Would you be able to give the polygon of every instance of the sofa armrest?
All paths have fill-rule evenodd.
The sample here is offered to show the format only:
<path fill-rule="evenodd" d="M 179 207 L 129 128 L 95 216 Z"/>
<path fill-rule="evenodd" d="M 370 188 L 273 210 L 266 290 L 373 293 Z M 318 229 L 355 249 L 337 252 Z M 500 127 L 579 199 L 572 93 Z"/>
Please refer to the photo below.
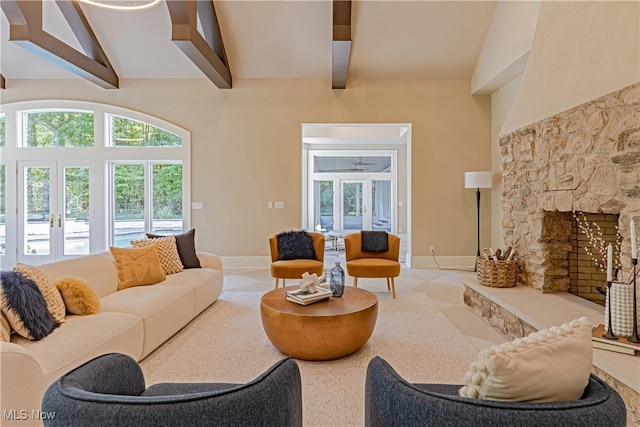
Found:
<path fill-rule="evenodd" d="M 53 379 L 48 374 L 44 372 L 39 362 L 29 350 L 17 344 L 6 342 L 0 342 L 0 369 L 2 376 L 0 395 L 0 413 L 13 410 L 20 411 L 26 409 L 31 416 L 31 411 L 40 409 L 42 396 L 46 388 Z M 7 421 L 7 425 L 12 425 L 9 421 L 3 420 L 2 425 Z"/>
<path fill-rule="evenodd" d="M 222 266 L 222 262 L 221 258 L 217 255 L 212 253 L 197 251 L 197 256 L 200 261 L 201 266 L 204 268 L 208 268 L 220 271 L 224 268 Z"/>

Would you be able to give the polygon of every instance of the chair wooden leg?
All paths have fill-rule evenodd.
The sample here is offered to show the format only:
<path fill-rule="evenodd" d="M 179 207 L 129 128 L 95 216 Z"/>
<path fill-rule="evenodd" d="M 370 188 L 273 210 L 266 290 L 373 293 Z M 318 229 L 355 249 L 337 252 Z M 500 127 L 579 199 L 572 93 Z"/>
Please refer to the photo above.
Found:
<path fill-rule="evenodd" d="M 386 279 L 387 283 L 387 287 L 389 291 L 391 290 L 390 285 L 390 278 L 387 277 Z"/>
<path fill-rule="evenodd" d="M 395 282 L 393 277 L 390 278 L 391 282 L 391 286 L 392 296 L 394 300 L 396 298 L 395 291 Z"/>
<path fill-rule="evenodd" d="M 356 277 L 354 277 L 354 281 L 353 284 L 354 288 L 357 288 L 357 284 L 358 278 Z"/>
<path fill-rule="evenodd" d="M 279 283 L 279 278 L 276 278 L 275 281 L 275 289 L 278 289 Z"/>

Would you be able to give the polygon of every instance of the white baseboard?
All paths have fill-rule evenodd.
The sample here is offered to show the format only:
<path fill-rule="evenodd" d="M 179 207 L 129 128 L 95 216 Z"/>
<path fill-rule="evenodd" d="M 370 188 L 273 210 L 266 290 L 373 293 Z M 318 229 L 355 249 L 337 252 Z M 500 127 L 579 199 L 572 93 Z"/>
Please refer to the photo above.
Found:
<path fill-rule="evenodd" d="M 270 268 L 271 260 L 270 256 L 223 256 L 222 259 L 223 269 L 237 269 L 266 268 Z"/>
<path fill-rule="evenodd" d="M 476 256 L 436 256 L 434 261 L 434 256 L 412 256 L 410 264 L 412 268 L 438 268 L 438 264 L 441 269 L 455 269 L 473 271 L 475 264 Z"/>
<path fill-rule="evenodd" d="M 437 264 L 434 260 L 433 256 L 413 256 L 409 265 L 413 268 L 438 268 L 438 264 L 442 269 L 456 269 L 472 271 L 475 265 L 475 256 L 436 256 Z M 268 256 L 224 256 L 222 259 L 223 269 L 234 269 L 269 268 L 271 263 L 271 258 Z"/>

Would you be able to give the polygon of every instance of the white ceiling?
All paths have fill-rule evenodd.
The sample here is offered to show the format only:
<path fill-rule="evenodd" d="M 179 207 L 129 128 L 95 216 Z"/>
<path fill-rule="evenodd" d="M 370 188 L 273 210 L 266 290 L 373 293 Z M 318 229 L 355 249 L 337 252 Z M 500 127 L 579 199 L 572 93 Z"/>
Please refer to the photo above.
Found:
<path fill-rule="evenodd" d="M 498 1 L 437 1 L 359 0 L 352 3 L 352 47 L 348 78 L 410 78 L 456 76 L 471 76 L 491 22 Z M 330 0 L 298 0 L 270 1 L 229 0 L 214 2 L 233 78 L 331 78 L 332 4 Z M 206 78 L 171 41 L 171 25 L 167 7 L 164 1 L 154 8 L 132 12 L 119 12 L 86 5 L 82 6 L 88 20 L 120 79 L 135 78 Z M 7 79 L 79 78 L 70 72 L 8 41 L 8 21 L 0 11 L 0 73 Z M 45 30 L 73 46 L 78 46 L 52 0 L 45 0 L 44 16 Z"/>

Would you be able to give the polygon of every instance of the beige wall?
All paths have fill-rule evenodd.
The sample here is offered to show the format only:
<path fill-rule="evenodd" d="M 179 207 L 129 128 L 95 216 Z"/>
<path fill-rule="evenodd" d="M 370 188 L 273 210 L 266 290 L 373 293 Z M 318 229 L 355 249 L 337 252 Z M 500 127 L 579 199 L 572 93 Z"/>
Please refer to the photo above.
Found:
<path fill-rule="evenodd" d="M 578 1 L 562 2 L 542 2 L 535 36 L 529 57 L 515 101 L 501 132 L 507 134 L 519 128 L 640 81 L 640 1 Z"/>
<path fill-rule="evenodd" d="M 268 255 L 267 236 L 282 230 L 301 227 L 301 123 L 381 122 L 390 123 L 412 123 L 412 216 L 413 256 L 428 256 L 428 245 L 435 245 L 440 255 L 473 255 L 475 251 L 475 202 L 472 194 L 463 188 L 463 172 L 470 170 L 485 170 L 490 167 L 490 106 L 489 97 L 471 97 L 469 79 L 405 80 L 351 80 L 347 90 L 334 91 L 327 80 L 235 80 L 233 90 L 219 90 L 205 79 L 190 80 L 124 80 L 119 90 L 105 90 L 81 80 L 11 80 L 2 94 L 2 103 L 38 99 L 71 99 L 101 102 L 138 110 L 172 122 L 192 131 L 192 201 L 204 201 L 204 209 L 192 211 L 192 225 L 197 228 L 197 243 L 200 248 L 226 256 L 264 256 Z M 286 209 L 267 209 L 267 201 L 284 200 Z M 487 202 L 483 216 L 488 219 L 489 206 Z M 484 235 L 489 236 L 488 223 Z"/>
<path fill-rule="evenodd" d="M 504 248 L 504 232 L 501 224 L 502 220 L 501 196 L 502 186 L 502 157 L 499 143 L 500 135 L 500 131 L 509 112 L 516 94 L 521 79 L 519 76 L 491 95 L 492 116 L 491 135 L 491 145 L 492 149 L 491 162 L 491 167 L 493 179 L 493 184 L 491 196 L 491 209 L 492 213 L 491 228 L 491 246 L 494 248 Z"/>

